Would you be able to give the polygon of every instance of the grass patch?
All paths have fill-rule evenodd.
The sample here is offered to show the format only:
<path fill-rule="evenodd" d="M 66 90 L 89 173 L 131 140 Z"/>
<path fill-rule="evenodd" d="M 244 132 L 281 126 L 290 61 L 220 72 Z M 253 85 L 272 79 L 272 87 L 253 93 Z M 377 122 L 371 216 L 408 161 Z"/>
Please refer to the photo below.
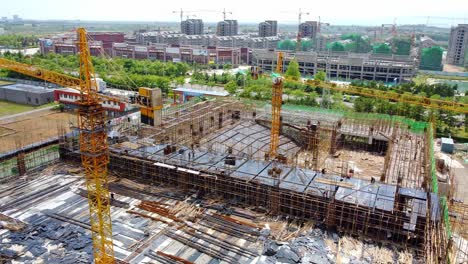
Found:
<path fill-rule="evenodd" d="M 460 143 L 464 142 L 468 142 L 468 132 L 464 130 L 466 129 L 463 127 L 459 128 L 457 128 L 453 129 L 453 136 L 459 139 Z"/>
<path fill-rule="evenodd" d="M 415 78 L 422 78 L 420 79 L 427 78 L 440 79 L 449 80 L 453 80 L 468 81 L 468 77 L 458 76 L 448 76 L 444 75 L 432 74 L 420 73 L 422 74 L 417 74 L 419 75 Z"/>
<path fill-rule="evenodd" d="M 55 103 L 54 102 L 47 104 L 39 106 L 34 106 L 21 104 L 0 100 L 0 117 L 16 114 L 33 110 L 38 109 L 44 108 L 46 107 L 55 105 Z"/>
<path fill-rule="evenodd" d="M 11 82 L 0 80 L 0 86 L 12 84 L 14 83 Z"/>

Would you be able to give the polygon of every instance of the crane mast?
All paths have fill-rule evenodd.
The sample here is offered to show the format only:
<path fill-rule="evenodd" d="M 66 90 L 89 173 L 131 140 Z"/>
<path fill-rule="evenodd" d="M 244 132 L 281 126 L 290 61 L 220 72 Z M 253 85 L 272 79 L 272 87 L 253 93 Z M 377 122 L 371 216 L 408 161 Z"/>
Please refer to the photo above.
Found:
<path fill-rule="evenodd" d="M 81 98 L 78 113 L 79 139 L 82 164 L 85 170 L 86 185 L 88 193 L 88 199 L 90 215 L 90 222 L 92 233 L 94 257 L 96 263 L 114 263 L 114 254 L 112 236 L 112 230 L 110 208 L 110 203 L 107 178 L 109 158 L 107 138 L 107 133 L 105 125 L 105 112 L 100 102 L 97 85 L 94 76 L 94 71 L 91 59 L 87 38 L 86 30 L 82 28 L 77 29 L 78 41 L 80 73 L 80 86 Z"/>
<path fill-rule="evenodd" d="M 283 66 L 283 53 L 278 51 L 278 57 L 277 62 L 276 73 L 272 74 L 273 80 L 272 103 L 272 122 L 271 126 L 270 147 L 270 152 L 269 154 L 271 160 L 277 157 L 277 151 L 279 143 L 279 138 L 281 121 L 280 119 L 281 113 L 283 84 L 281 75 Z"/>

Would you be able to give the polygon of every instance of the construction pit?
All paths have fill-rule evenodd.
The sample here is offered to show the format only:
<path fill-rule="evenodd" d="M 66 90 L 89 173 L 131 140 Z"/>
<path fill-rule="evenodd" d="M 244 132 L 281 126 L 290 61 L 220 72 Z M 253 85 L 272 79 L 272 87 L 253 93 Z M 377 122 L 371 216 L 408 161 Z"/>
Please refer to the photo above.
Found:
<path fill-rule="evenodd" d="M 161 127 L 143 126 L 131 116 L 115 119 L 108 123 L 114 132 L 109 141 L 109 185 L 115 258 L 122 263 L 403 263 L 435 263 L 444 258 L 446 244 L 443 213 L 437 192 L 433 192 L 431 129 L 427 124 L 390 116 L 339 112 L 320 109 L 305 111 L 283 110 L 278 159 L 268 160 L 271 116 L 270 108 L 226 100 L 211 100 L 163 109 Z M 0 238 L 2 246 L 0 258 L 6 262 L 87 263 L 92 262 L 92 247 L 86 189 L 81 165 L 77 134 L 60 128 L 59 140 L 47 142 L 30 150 L 24 149 L 4 156 L 0 192 Z"/>

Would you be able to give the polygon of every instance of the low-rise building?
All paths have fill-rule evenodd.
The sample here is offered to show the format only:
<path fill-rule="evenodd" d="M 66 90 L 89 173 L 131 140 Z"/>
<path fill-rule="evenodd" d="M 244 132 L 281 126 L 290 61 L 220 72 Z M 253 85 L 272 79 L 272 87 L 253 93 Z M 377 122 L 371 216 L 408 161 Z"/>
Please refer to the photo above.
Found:
<path fill-rule="evenodd" d="M 54 101 L 54 95 L 53 97 L 54 90 L 40 86 L 28 84 L 17 83 L 8 85 L 0 86 L 0 100 L 4 100 L 12 102 L 21 104 L 34 105 L 36 106 L 46 104 Z"/>
<path fill-rule="evenodd" d="M 280 40 L 280 38 L 276 36 L 271 36 L 273 37 L 266 37 L 250 38 L 249 47 L 253 49 L 274 49 L 278 47 L 278 44 Z"/>
<path fill-rule="evenodd" d="M 66 55 L 70 55 L 77 54 L 78 50 L 77 43 L 77 34 L 68 32 L 66 33 L 59 34 L 49 38 L 41 38 L 39 41 L 40 47 L 40 51 L 42 54 L 46 54 L 50 52 Z M 88 32 L 88 39 L 91 55 L 95 56 L 99 56 L 105 54 L 109 55 L 112 51 L 112 47 L 113 43 L 120 43 L 125 41 L 124 33 L 118 32 Z"/>
<path fill-rule="evenodd" d="M 140 59 L 147 59 L 165 61 L 181 62 L 206 64 L 210 63 L 238 65 L 242 63 L 248 63 L 249 58 L 248 49 L 223 47 L 189 46 L 174 46 L 166 44 L 154 44 L 147 46 L 131 45 L 124 43 L 115 43 L 113 49 L 112 56 L 116 57 Z M 247 61 L 243 61 L 244 57 Z"/>
<path fill-rule="evenodd" d="M 226 91 L 225 91 L 223 87 L 219 87 L 215 86 L 215 87 L 196 85 L 187 85 L 185 86 L 178 87 L 175 89 L 173 89 L 175 95 L 174 100 L 179 103 L 183 103 L 188 101 L 194 97 L 225 97 L 230 94 Z"/>
<path fill-rule="evenodd" d="M 284 65 L 283 69 L 286 70 L 290 61 L 295 58 L 298 62 L 301 74 L 305 76 L 310 76 L 314 75 L 319 71 L 326 71 L 328 78 L 337 78 L 351 80 L 355 79 L 368 80 L 373 80 L 387 82 L 402 82 L 410 79 L 416 75 L 419 62 L 415 57 L 411 56 L 390 55 L 364 54 L 350 53 L 344 52 L 340 53 L 318 52 L 284 52 Z M 277 52 L 274 50 L 252 50 L 252 64 L 259 67 L 265 71 L 271 71 L 276 67 L 277 59 Z"/>
<path fill-rule="evenodd" d="M 74 89 L 68 88 L 64 88 L 62 89 L 57 89 L 53 91 L 53 97 L 55 101 L 60 103 L 64 105 L 66 109 L 71 110 L 75 109 L 79 107 L 79 101 L 81 100 L 81 96 L 80 92 Z M 128 104 L 121 102 L 105 100 L 101 102 L 101 104 L 107 115 L 114 117 L 118 117 L 126 114 L 134 108 Z"/>

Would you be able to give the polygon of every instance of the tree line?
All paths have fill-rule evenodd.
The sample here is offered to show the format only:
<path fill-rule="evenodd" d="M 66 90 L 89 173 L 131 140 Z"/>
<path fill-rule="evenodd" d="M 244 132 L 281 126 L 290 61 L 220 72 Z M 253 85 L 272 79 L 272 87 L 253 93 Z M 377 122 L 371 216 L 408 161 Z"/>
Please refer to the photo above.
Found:
<path fill-rule="evenodd" d="M 183 83 L 186 75 L 190 69 L 190 65 L 183 63 L 164 62 L 147 60 L 139 60 L 119 58 L 114 58 L 92 57 L 92 61 L 97 76 L 103 79 L 109 86 L 124 89 L 134 89 L 140 87 L 161 88 L 163 92 L 168 92 L 171 83 Z M 2 55 L 6 58 L 27 64 L 31 64 L 44 69 L 76 76 L 79 71 L 79 57 L 76 55 L 63 55 L 52 53 L 45 55 L 38 54 L 31 56 L 25 56 L 21 53 L 14 53 L 6 52 Z M 14 72 L 3 70 L 3 75 L 8 77 L 17 78 L 17 77 L 30 78 Z"/>
<path fill-rule="evenodd" d="M 5 35 L 0 35 L 0 46 L 2 46 L 6 48 L 17 49 L 24 48 L 37 47 L 39 43 L 38 37 L 33 35 L 20 35 L 9 34 Z"/>

